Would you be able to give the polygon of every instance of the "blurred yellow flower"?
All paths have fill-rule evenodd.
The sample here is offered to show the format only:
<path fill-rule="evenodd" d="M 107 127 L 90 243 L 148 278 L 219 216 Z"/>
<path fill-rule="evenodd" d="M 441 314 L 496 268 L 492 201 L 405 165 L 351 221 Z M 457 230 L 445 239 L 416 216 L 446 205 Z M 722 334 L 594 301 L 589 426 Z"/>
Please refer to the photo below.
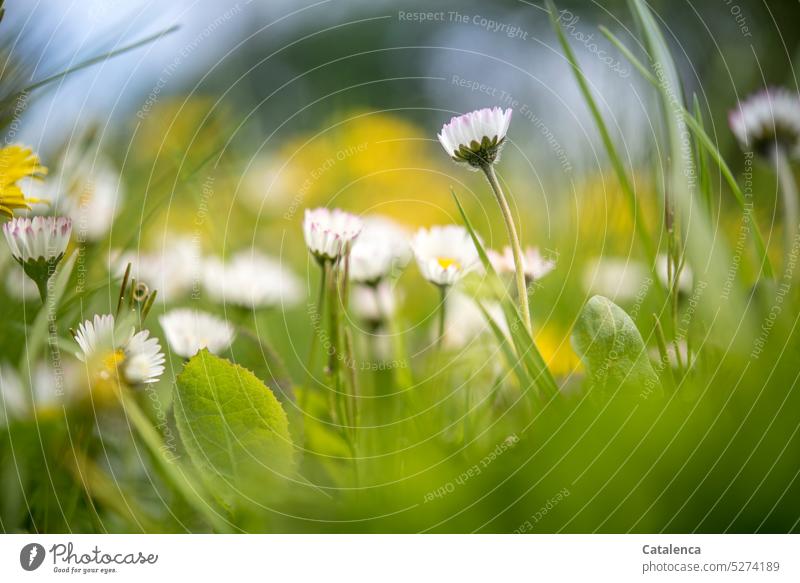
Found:
<path fill-rule="evenodd" d="M 17 183 L 24 178 L 40 179 L 46 174 L 47 169 L 41 165 L 39 159 L 31 149 L 16 145 L 12 145 L 0 149 L 0 214 L 12 218 L 15 210 L 22 209 L 30 210 L 30 205 L 44 201 L 33 198 L 27 198 Z"/>
<path fill-rule="evenodd" d="M 545 362 L 552 373 L 557 377 L 564 377 L 582 370 L 582 365 L 579 358 L 572 349 L 568 335 L 563 333 L 551 326 L 542 326 L 535 334 L 535 342 Z"/>
<path fill-rule="evenodd" d="M 324 205 L 345 208 L 361 213 L 386 215 L 411 226 L 454 221 L 450 186 L 453 180 L 439 163 L 441 153 L 432 149 L 440 147 L 430 134 L 408 120 L 385 113 L 351 113 L 339 115 L 324 130 L 294 138 L 276 153 L 283 169 L 279 172 L 294 183 L 282 185 L 294 194 L 293 199 L 287 202 L 287 212 L 294 215 L 297 209 Z"/>

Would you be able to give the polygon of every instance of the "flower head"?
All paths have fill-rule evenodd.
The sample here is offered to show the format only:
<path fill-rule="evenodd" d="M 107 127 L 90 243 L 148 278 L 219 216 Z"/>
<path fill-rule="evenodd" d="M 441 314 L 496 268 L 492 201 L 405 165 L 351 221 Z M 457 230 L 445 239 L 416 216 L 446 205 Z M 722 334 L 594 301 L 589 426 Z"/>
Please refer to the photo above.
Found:
<path fill-rule="evenodd" d="M 231 260 L 225 263 L 217 259 L 207 260 L 204 267 L 204 287 L 214 301 L 224 304 L 231 304 L 250 309 L 295 305 L 303 296 L 303 289 L 299 280 L 293 273 L 276 260 L 254 251 L 243 251 L 233 256 Z"/>
<path fill-rule="evenodd" d="M 354 285 L 351 292 L 350 304 L 355 315 L 366 323 L 372 328 L 376 329 L 386 324 L 388 319 L 394 314 L 397 304 L 393 290 L 388 282 L 382 282 L 376 285 Z"/>
<path fill-rule="evenodd" d="M 70 184 L 69 195 L 62 198 L 60 206 L 65 214 L 71 217 L 84 238 L 90 241 L 98 241 L 104 238 L 111 228 L 113 221 L 121 210 L 123 193 L 119 175 L 107 161 L 101 161 L 95 165 L 81 164 L 77 170 L 61 179 Z"/>
<path fill-rule="evenodd" d="M 784 148 L 789 155 L 800 156 L 800 95 L 782 88 L 774 88 L 760 91 L 739 104 L 739 107 L 729 112 L 729 125 L 743 148 L 751 148 L 760 155 L 768 156 L 776 146 Z"/>
<path fill-rule="evenodd" d="M 532 247 L 527 247 L 522 256 L 522 260 L 525 277 L 529 282 L 539 280 L 551 272 L 555 267 L 555 261 L 544 257 L 540 252 L 538 248 Z M 499 274 L 511 274 L 515 273 L 515 268 L 513 252 L 510 246 L 505 246 L 502 253 L 492 250 L 487 250 L 487 255 L 495 271 Z"/>
<path fill-rule="evenodd" d="M 413 239 L 412 246 L 419 269 L 425 279 L 439 286 L 448 286 L 458 281 L 465 274 L 477 267 L 479 260 L 477 251 L 468 232 L 462 227 L 454 225 L 436 226 L 427 229 L 423 228 L 418 231 Z"/>
<path fill-rule="evenodd" d="M 208 313 L 184 308 L 173 310 L 159 317 L 159 321 L 172 351 L 184 358 L 190 358 L 206 347 L 211 353 L 218 353 L 228 348 L 233 341 L 234 329 L 228 322 Z"/>
<path fill-rule="evenodd" d="M 310 251 L 318 261 L 334 261 L 346 255 L 350 252 L 353 243 L 359 235 L 363 227 L 363 223 L 357 216 L 338 209 L 317 208 L 312 210 L 306 210 L 303 225 L 305 241 Z"/>
<path fill-rule="evenodd" d="M 37 284 L 43 301 L 46 295 L 47 282 L 65 253 L 70 237 L 72 226 L 71 219 L 62 217 L 36 217 L 32 218 L 15 218 L 3 225 L 3 231 L 14 259 L 22 266 L 26 274 Z"/>
<path fill-rule="evenodd" d="M 92 320 L 88 320 L 79 325 L 74 337 L 80 349 L 75 356 L 87 365 L 94 392 L 100 396 L 108 396 L 118 384 L 134 387 L 157 382 L 164 371 L 165 358 L 157 338 L 151 337 L 149 331 L 143 330 L 134 333 L 133 327 L 127 330 L 119 330 L 113 315 L 95 315 Z"/>
<path fill-rule="evenodd" d="M 445 150 L 454 160 L 467 163 L 476 168 L 496 161 L 501 147 L 504 142 L 509 126 L 513 110 L 496 107 L 482 109 L 452 118 L 450 122 L 444 125 L 437 137 Z"/>
<path fill-rule="evenodd" d="M 30 205 L 34 203 L 43 202 L 38 199 L 32 198 L 27 198 L 17 183 L 24 178 L 40 179 L 48 170 L 40 164 L 38 157 L 30 149 L 17 145 L 11 145 L 0 149 L 0 213 L 10 218 L 15 210 L 20 209 L 30 210 Z"/>
<path fill-rule="evenodd" d="M 389 276 L 395 268 L 404 268 L 411 259 L 411 250 L 406 231 L 392 220 L 383 217 L 375 216 L 365 219 L 363 229 L 353 246 L 350 257 L 349 275 L 352 280 L 361 283 L 374 285 Z"/>
<path fill-rule="evenodd" d="M 152 289 L 158 290 L 158 298 L 164 302 L 174 301 L 189 291 L 200 279 L 202 262 L 198 245 L 187 238 L 179 237 L 170 237 L 165 242 L 160 252 L 116 252 L 112 254 L 112 271 L 121 276 L 125 273 L 128 263 L 132 265 L 131 276 L 140 282 L 144 282 Z"/>

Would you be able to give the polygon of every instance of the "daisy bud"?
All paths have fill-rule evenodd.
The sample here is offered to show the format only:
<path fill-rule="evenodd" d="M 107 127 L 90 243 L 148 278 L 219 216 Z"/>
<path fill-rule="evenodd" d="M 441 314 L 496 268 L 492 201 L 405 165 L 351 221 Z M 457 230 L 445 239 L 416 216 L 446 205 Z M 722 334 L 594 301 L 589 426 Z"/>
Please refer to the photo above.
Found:
<path fill-rule="evenodd" d="M 449 286 L 461 279 L 464 275 L 478 266 L 479 258 L 477 251 L 468 232 L 462 227 L 454 225 L 436 226 L 427 229 L 423 228 L 418 231 L 413 239 L 412 246 L 419 269 L 425 279 L 439 286 Z"/>
<path fill-rule="evenodd" d="M 63 257 L 70 238 L 72 223 L 69 218 L 61 217 L 35 217 L 31 218 L 16 218 L 3 225 L 3 231 L 13 257 L 23 268 L 25 272 L 36 284 L 43 302 L 46 297 L 48 280 L 54 272 L 56 267 Z"/>
<path fill-rule="evenodd" d="M 789 156 L 800 156 L 800 95 L 785 89 L 774 88 L 761 91 L 751 96 L 729 113 L 729 125 L 743 148 L 752 150 L 764 157 L 768 157 L 776 146 L 782 147 Z"/>
<path fill-rule="evenodd" d="M 173 310 L 159 317 L 159 321 L 172 351 L 182 357 L 190 358 L 196 354 L 202 349 L 206 348 L 211 352 L 216 354 L 225 350 L 231 345 L 234 337 L 234 329 L 228 322 L 211 314 L 184 308 Z"/>
<path fill-rule="evenodd" d="M 508 130 L 512 113 L 511 109 L 504 110 L 498 107 L 481 109 L 459 116 L 452 118 L 450 122 L 444 125 L 437 137 L 445 150 L 455 161 L 464 162 L 475 168 L 494 163 L 497 159 Z"/>
<path fill-rule="evenodd" d="M 320 263 L 337 260 L 350 252 L 352 245 L 361 232 L 363 225 L 361 220 L 354 215 L 338 209 L 317 208 L 312 210 L 306 210 L 303 227 L 305 240 L 310 252 Z"/>

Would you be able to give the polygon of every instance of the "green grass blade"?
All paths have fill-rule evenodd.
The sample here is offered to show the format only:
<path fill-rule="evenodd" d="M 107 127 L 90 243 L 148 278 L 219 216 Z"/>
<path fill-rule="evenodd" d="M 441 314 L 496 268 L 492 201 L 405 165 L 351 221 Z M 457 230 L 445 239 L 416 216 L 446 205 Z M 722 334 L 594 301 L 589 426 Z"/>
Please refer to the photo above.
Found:
<path fill-rule="evenodd" d="M 650 265 L 655 263 L 655 248 L 637 207 L 636 197 L 630 179 L 612 139 L 610 133 L 588 85 L 586 78 L 565 35 L 558 18 L 558 12 L 556 6 L 551 0 L 546 1 L 552 25 L 572 70 L 581 92 L 595 122 L 605 148 L 628 202 L 634 221 L 637 235 L 641 242 Z"/>
<path fill-rule="evenodd" d="M 455 192 L 451 188 L 451 193 L 455 201 L 465 226 L 471 237 L 486 271 L 491 286 L 499 286 L 503 289 L 503 293 L 499 295 L 502 307 L 504 311 L 518 356 L 532 378 L 541 395 L 554 395 L 558 393 L 559 388 L 537 348 L 533 339 L 524 326 L 520 313 L 503 286 L 490 262 L 483 246 Z"/>
<path fill-rule="evenodd" d="M 26 94 L 67 76 L 96 64 L 123 54 L 144 46 L 178 30 L 179 25 L 174 25 L 170 27 L 131 44 L 96 56 L 32 84 L 23 89 L 19 94 Z"/>
<path fill-rule="evenodd" d="M 712 159 L 721 172 L 733 195 L 743 212 L 746 208 L 746 201 L 741 189 L 732 172 L 717 148 L 702 126 L 686 108 L 682 107 L 682 114 L 686 123 L 698 142 Z M 637 70 L 644 78 L 656 88 L 661 88 L 658 80 L 644 64 L 609 30 L 605 26 L 600 26 L 600 31 L 623 55 Z M 752 233 L 756 251 L 762 263 L 764 273 L 766 277 L 773 278 L 775 273 L 767 253 L 763 237 L 759 227 L 756 222 L 752 221 Z"/>

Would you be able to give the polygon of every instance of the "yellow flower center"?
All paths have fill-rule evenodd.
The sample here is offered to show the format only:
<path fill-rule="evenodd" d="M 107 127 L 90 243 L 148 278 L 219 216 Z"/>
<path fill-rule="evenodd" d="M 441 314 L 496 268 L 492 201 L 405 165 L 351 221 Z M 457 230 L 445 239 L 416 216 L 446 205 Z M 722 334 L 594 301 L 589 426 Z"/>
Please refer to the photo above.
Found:
<path fill-rule="evenodd" d="M 125 361 L 125 353 L 121 350 L 116 350 L 105 356 L 102 360 L 102 368 L 100 375 L 105 379 L 111 378 L 117 374 L 118 367 Z"/>
<path fill-rule="evenodd" d="M 460 262 L 453 258 L 447 257 L 438 257 L 437 260 L 438 264 L 445 270 L 451 266 L 455 266 L 457 270 L 461 268 Z"/>

